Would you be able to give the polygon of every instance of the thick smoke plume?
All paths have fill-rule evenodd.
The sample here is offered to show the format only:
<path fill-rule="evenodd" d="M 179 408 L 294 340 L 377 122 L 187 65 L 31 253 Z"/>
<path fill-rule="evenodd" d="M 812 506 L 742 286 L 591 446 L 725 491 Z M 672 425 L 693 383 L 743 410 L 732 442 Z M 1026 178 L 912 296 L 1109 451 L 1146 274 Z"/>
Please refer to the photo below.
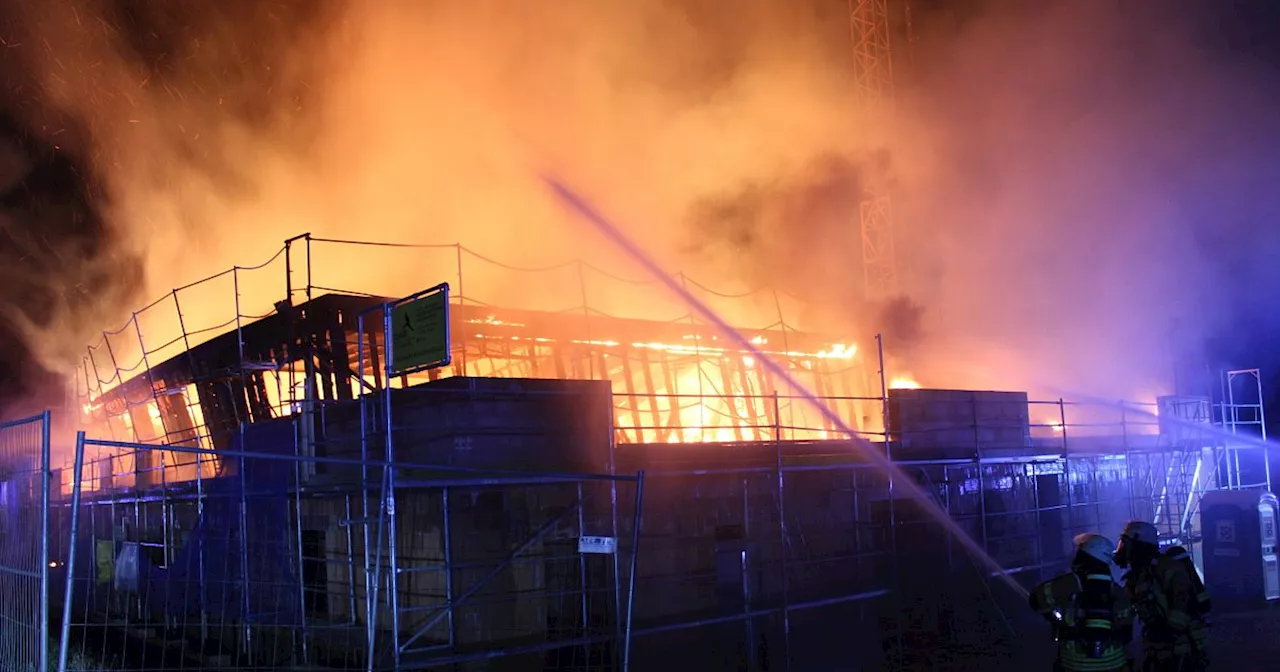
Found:
<path fill-rule="evenodd" d="M 895 118 L 861 106 L 853 80 L 845 2 L 764 0 L 531 1 L 143 2 L 83 0 L 28 4 L 17 18 L 11 69 L 27 74 L 25 122 L 51 143 L 59 127 L 84 127 L 63 150 L 83 165 L 87 184 L 101 183 L 90 209 L 102 220 L 77 260 L 41 276 L 50 286 L 70 268 L 104 268 L 93 311 L 65 309 L 44 327 L 40 359 L 53 367 L 74 361 L 88 333 L 127 318 L 139 279 L 127 260 L 141 258 L 148 297 L 225 268 L 267 259 L 288 236 L 307 231 L 321 237 L 461 244 L 518 266 L 544 266 L 579 256 L 610 268 L 618 259 L 548 199 L 535 175 L 550 170 L 599 199 L 670 265 L 727 292 L 768 285 L 802 299 L 786 318 L 793 326 L 858 335 L 885 332 L 895 363 L 935 386 L 1043 387 L 1050 382 L 1092 392 L 1150 395 L 1178 352 L 1204 336 L 1205 265 L 1181 193 L 1206 175 L 1203 160 L 1229 108 L 1233 125 L 1259 121 L 1213 100 L 1240 77 L 1195 53 L 1176 21 L 1123 15 L 1118 3 L 996 3 L 977 22 L 944 32 L 923 21 L 916 61 L 932 65 L 906 77 Z M 871 180 L 896 190 L 906 287 L 902 298 L 875 304 L 862 297 L 857 201 Z M 396 294 L 453 279 L 452 253 L 387 258 L 319 256 L 316 285 Z M 574 285 L 509 274 L 467 276 L 465 294 L 487 303 L 564 309 Z M 588 300 L 616 314 L 651 308 L 660 301 L 635 289 Z M 285 293 L 276 270 L 273 284 L 242 280 L 241 295 L 265 310 Z M 730 311 L 749 327 L 770 323 L 750 311 L 777 311 L 771 302 Z M 154 342 L 173 338 L 176 324 L 139 322 Z M 182 305 L 189 327 L 213 302 L 196 300 Z M 56 113 L 69 121 L 56 127 L 43 120 Z"/>
<path fill-rule="evenodd" d="M 103 305 L 116 306 L 135 297 L 141 286 L 140 259 L 119 247 L 119 235 L 99 215 L 106 198 L 103 184 L 88 170 L 80 152 L 91 139 L 76 121 L 35 105 L 27 107 L 22 97 L 32 84 L 12 78 L 0 102 L 9 113 L 0 116 L 0 350 L 0 421 L 37 412 L 43 407 L 60 404 L 66 399 L 60 376 L 49 368 L 48 352 L 40 344 L 48 334 L 62 331 L 68 340 L 89 339 L 93 327 L 117 316 L 116 310 L 102 310 Z"/>
<path fill-rule="evenodd" d="M 1223 273 L 1221 252 L 1208 243 L 1221 237 L 1274 250 L 1262 221 L 1277 214 L 1274 195 L 1260 201 L 1257 186 L 1275 176 L 1265 157 L 1276 147 L 1271 97 L 1263 94 L 1266 79 L 1257 64 L 1214 43 L 1221 7 L 1192 2 L 1150 3 L 1075 2 L 1029 3 L 994 1 L 967 18 L 923 36 L 916 61 L 927 65 L 909 102 L 916 139 L 904 139 L 913 152 L 899 163 L 912 173 L 903 199 L 915 228 L 908 243 L 924 282 L 914 293 L 928 308 L 926 329 L 934 335 L 915 356 L 922 371 L 943 373 L 976 385 L 1062 390 L 1147 398 L 1167 389 L 1175 368 L 1204 355 L 1204 339 L 1221 328 L 1240 291 Z M 1257 257 L 1245 265 L 1259 271 L 1268 264 Z"/>

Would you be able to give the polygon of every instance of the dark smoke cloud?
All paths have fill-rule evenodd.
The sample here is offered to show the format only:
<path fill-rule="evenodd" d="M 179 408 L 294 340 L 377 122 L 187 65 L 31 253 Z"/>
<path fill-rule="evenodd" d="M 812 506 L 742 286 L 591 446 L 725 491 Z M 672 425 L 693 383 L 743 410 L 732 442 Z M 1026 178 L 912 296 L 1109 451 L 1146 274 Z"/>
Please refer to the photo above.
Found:
<path fill-rule="evenodd" d="M 150 141 L 162 143 L 172 155 L 151 174 L 159 190 L 173 190 L 173 178 L 190 179 L 188 168 L 210 179 L 221 198 L 250 198 L 256 195 L 251 166 L 246 165 L 233 147 L 218 142 L 218 131 L 231 124 L 277 147 L 304 153 L 317 130 L 310 109 L 315 101 L 319 71 L 298 67 L 291 55 L 311 38 L 326 31 L 337 4 L 323 0 L 188 2 L 141 2 L 137 0 L 109 0 L 98 15 L 110 29 L 85 32 L 90 50 L 112 53 L 136 78 L 138 94 L 160 104 L 133 109 L 147 118 L 129 120 L 140 125 Z"/>
<path fill-rule="evenodd" d="M 898 296 L 882 302 L 876 324 L 879 328 L 879 333 L 889 342 L 894 344 L 895 351 L 909 358 L 915 347 L 926 337 L 925 326 L 925 305 L 907 296 Z"/>
<path fill-rule="evenodd" d="M 0 113 L 0 417 L 29 412 L 62 399 L 61 377 L 51 370 L 47 361 L 31 345 L 40 335 L 62 327 L 62 317 L 69 314 L 97 314 L 102 301 L 117 303 L 133 296 L 141 281 L 139 258 L 121 251 L 116 234 L 100 214 L 106 197 L 101 184 L 76 148 L 83 147 L 88 133 L 71 118 L 41 109 L 24 97 L 32 89 L 6 71 L 8 85 L 0 102 L 0 110 L 16 110 L 21 116 Z"/>
<path fill-rule="evenodd" d="M 551 168 L 636 224 L 633 232 L 669 264 L 728 291 L 771 284 L 814 305 L 798 328 L 857 334 L 884 331 L 892 358 L 910 346 L 911 369 L 927 384 L 1020 386 L 1052 380 L 1091 391 L 1168 368 L 1163 361 L 1222 321 L 1205 297 L 1222 293 L 1227 272 L 1210 246 L 1214 226 L 1232 225 L 1220 249 L 1279 210 L 1259 199 L 1272 106 L 1237 66 L 1212 55 L 1189 30 L 1203 22 L 1181 11 L 1186 2 L 992 1 L 941 31 L 918 13 L 917 72 L 909 73 L 899 50 L 900 116 L 894 121 L 856 105 L 845 3 L 814 0 L 575 2 L 120 2 L 64 0 L 21 4 L 21 34 L 0 51 L 18 121 L 80 162 L 83 172 L 109 184 L 110 199 L 92 198 L 108 243 L 86 248 L 98 263 L 142 253 L 151 296 L 197 277 L 269 256 L 284 238 L 308 230 L 326 237 L 462 243 L 519 266 L 540 266 L 575 256 L 609 259 L 611 253 L 553 207 L 530 175 Z M 863 298 L 857 201 L 870 179 L 895 185 L 902 268 L 912 271 L 906 297 L 872 306 Z M 372 263 L 365 257 L 326 266 L 326 285 L 397 294 L 427 285 L 421 259 Z M 579 290 L 478 271 L 467 279 L 467 294 L 496 305 L 550 305 Z M 90 315 L 77 313 L 60 339 L 79 349 L 94 329 L 122 323 L 125 300 Z M 1232 264 L 1232 278 L 1275 279 L 1251 256 Z M 658 303 L 620 290 L 604 313 Z M 46 119 L 57 112 L 80 120 L 84 137 Z M 267 307 L 280 298 L 274 284 L 254 298 Z M 176 325 L 144 325 L 172 339 Z M 115 276 L 92 288 L 108 291 Z"/>
<path fill-rule="evenodd" d="M 554 3 L 373 1 L 214 2 L 62 0 L 10 9 L 25 33 L 12 68 L 30 78 L 29 92 L 42 109 L 66 112 L 92 131 L 92 144 L 73 149 L 107 185 L 112 198 L 99 214 L 121 235 L 120 249 L 143 256 L 148 298 L 229 267 L 270 257 L 284 239 L 305 231 L 332 238 L 461 243 L 517 266 L 538 267 L 570 257 L 618 258 L 564 215 L 533 176 L 550 169 L 644 223 L 643 239 L 669 262 L 687 238 L 685 215 L 693 198 L 722 193 L 824 155 L 843 156 L 863 141 L 841 135 L 855 113 L 843 66 L 847 58 L 847 25 L 841 3 L 749 0 L 728 6 L 718 0 Z M 364 259 L 319 265 L 326 286 L 390 294 L 407 293 L 441 277 L 423 278 L 422 259 Z M 518 279 L 493 269 L 468 271 L 467 294 L 494 304 L 551 306 L 579 288 Z M 644 311 L 644 317 L 668 319 L 666 307 L 628 287 L 593 293 L 594 308 Z M 113 315 L 77 315 L 55 354 L 79 350 L 98 328 L 122 324 L 126 302 L 110 305 Z M 184 316 L 206 327 L 228 322 L 229 293 L 210 292 L 183 304 Z M 171 343 L 179 331 L 171 311 L 155 310 L 138 320 L 149 342 Z M 278 275 L 241 290 L 242 302 L 268 308 L 280 298 Z M 724 289 L 725 279 L 686 265 L 691 274 Z M 785 128 L 785 134 L 761 134 L 763 127 Z"/>
<path fill-rule="evenodd" d="M 308 102 L 308 78 L 284 65 L 289 49 L 322 22 L 331 3 L 233 1 L 213 3 L 104 1 L 6 4 L 0 10 L 0 80 L 0 305 L 0 413 L 22 412 L 61 400 L 63 371 L 98 329 L 119 323 L 138 302 L 144 283 L 145 243 L 139 245 L 138 222 L 120 220 L 108 183 L 113 172 L 129 159 L 137 139 L 162 143 L 172 154 L 133 173 L 134 189 L 176 193 L 196 174 L 204 187 L 228 199 L 253 194 L 252 170 L 218 142 L 219 130 L 229 122 L 251 134 L 270 135 L 272 145 L 304 151 L 313 128 L 299 112 Z M 215 236 L 194 208 L 162 226 L 193 224 L 191 234 Z"/>
<path fill-rule="evenodd" d="M 906 356 L 923 336 L 924 306 L 908 296 L 870 297 L 866 296 L 861 247 L 860 206 L 869 189 L 888 190 L 895 186 L 891 152 L 887 149 L 863 152 L 819 155 L 791 172 L 781 171 L 769 181 L 749 181 L 731 191 L 703 197 L 692 202 L 684 224 L 690 240 L 684 252 L 698 265 L 709 259 L 720 259 L 727 276 L 737 278 L 750 287 L 774 289 L 794 296 L 809 297 L 814 303 L 800 306 L 801 318 L 812 329 L 857 336 L 860 343 L 872 342 L 878 333 L 894 343 L 895 354 Z"/>
<path fill-rule="evenodd" d="M 781 174 L 768 181 L 750 181 L 729 192 L 715 194 L 694 202 L 690 208 L 687 225 L 691 240 L 687 251 L 694 255 L 722 255 L 731 260 L 733 272 L 758 285 L 794 292 L 810 287 L 817 278 L 805 274 L 805 258 L 815 256 L 815 241 L 826 241 L 830 244 L 856 244 L 857 229 L 850 226 L 849 215 L 857 210 L 859 195 L 863 190 L 862 167 L 842 155 L 819 156 L 794 174 Z"/>

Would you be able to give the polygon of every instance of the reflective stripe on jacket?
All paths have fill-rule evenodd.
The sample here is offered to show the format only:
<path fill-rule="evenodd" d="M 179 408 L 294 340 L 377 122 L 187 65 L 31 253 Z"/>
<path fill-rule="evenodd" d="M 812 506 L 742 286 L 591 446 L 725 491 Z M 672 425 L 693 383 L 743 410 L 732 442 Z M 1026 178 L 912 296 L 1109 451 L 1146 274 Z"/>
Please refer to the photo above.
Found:
<path fill-rule="evenodd" d="M 1132 604 L 1122 587 L 1115 583 L 1109 575 L 1088 578 L 1104 579 L 1112 583 L 1112 608 L 1110 614 L 1089 614 L 1081 608 L 1078 598 L 1084 586 L 1077 573 L 1071 572 L 1058 576 L 1039 585 L 1030 593 L 1030 603 L 1033 610 L 1054 624 L 1058 634 L 1058 669 L 1073 672 L 1103 672 L 1129 669 L 1129 658 L 1125 645 L 1132 633 L 1134 614 Z M 1099 631 L 1110 633 L 1099 657 L 1092 657 L 1092 642 L 1085 636 L 1087 627 L 1096 635 Z"/>

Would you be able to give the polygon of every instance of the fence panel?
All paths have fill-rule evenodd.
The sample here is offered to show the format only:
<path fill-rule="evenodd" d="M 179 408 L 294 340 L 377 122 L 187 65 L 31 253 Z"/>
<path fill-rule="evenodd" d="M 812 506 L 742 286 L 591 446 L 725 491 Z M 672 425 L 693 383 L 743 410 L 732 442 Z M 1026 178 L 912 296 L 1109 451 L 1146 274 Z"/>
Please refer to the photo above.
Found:
<path fill-rule="evenodd" d="M 80 439 L 77 452 L 78 489 L 55 516 L 75 531 L 67 614 L 70 670 L 269 669 L 315 666 L 336 670 L 395 669 L 480 669 L 495 663 L 520 669 L 585 670 L 615 664 L 626 654 L 627 580 L 634 544 L 618 539 L 616 529 L 634 529 L 638 476 L 524 475 L 298 455 L 292 421 L 245 426 L 229 451 Z M 579 550 L 582 536 L 610 539 L 607 552 Z"/>
<path fill-rule="evenodd" d="M 49 447 L 49 412 L 42 415 L 0 424 L 0 672 L 47 671 L 49 664 L 49 541 L 48 519 L 50 490 Z"/>
<path fill-rule="evenodd" d="M 968 456 L 899 460 L 891 479 L 849 444 L 776 442 L 717 446 L 608 446 L 581 413 L 567 420 L 548 411 L 547 391 L 527 390 L 504 400 L 503 414 L 585 428 L 581 445 L 606 446 L 609 454 L 573 450 L 577 436 L 554 437 L 533 420 L 512 423 L 501 444 L 440 439 L 438 419 L 393 415 L 393 465 L 354 456 L 387 454 L 383 409 L 374 399 L 325 406 L 326 434 L 309 449 L 293 418 L 244 426 L 224 451 L 88 440 L 84 459 L 78 532 L 72 641 L 98 669 L 145 670 L 200 666 L 235 670 L 311 666 L 332 669 L 635 669 L 1033 669 L 1044 665 L 1054 643 L 1019 591 L 1066 569 L 1074 534 L 1094 530 L 1113 535 L 1133 516 L 1160 517 L 1160 493 L 1183 473 L 1168 466 L 1180 446 L 1124 434 L 1075 437 L 1071 422 L 1017 450 L 976 444 Z M 963 549 L 957 531 L 972 539 L 1017 583 L 1009 586 Z M 534 473 L 536 466 L 592 471 L 600 465 L 641 478 Z M 424 387 L 394 391 L 407 407 L 409 395 L 458 395 Z M 929 503 L 946 512 L 958 530 L 930 514 Z M 451 419 L 474 437 L 498 435 Z M 516 476 L 496 463 L 517 463 L 532 469 Z M 584 555 L 579 539 L 598 537 Z M 469 385 L 467 400 L 487 393 Z M 1185 485 L 1172 498 L 1186 501 Z"/>

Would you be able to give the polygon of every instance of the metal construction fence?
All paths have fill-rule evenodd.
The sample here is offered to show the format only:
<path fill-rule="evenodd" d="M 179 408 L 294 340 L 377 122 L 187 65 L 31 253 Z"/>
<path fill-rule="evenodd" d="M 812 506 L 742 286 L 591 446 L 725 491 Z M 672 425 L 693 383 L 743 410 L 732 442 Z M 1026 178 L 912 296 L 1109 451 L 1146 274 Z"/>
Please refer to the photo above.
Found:
<path fill-rule="evenodd" d="M 1126 416 L 1109 432 L 1097 422 L 1077 432 L 1065 401 L 1051 405 L 1061 422 L 1015 453 L 982 439 L 991 427 L 972 427 L 973 442 L 949 458 L 897 456 L 893 474 L 873 465 L 863 453 L 886 445 L 778 440 L 727 444 L 616 444 L 606 386 L 599 382 L 528 381 L 517 394 L 506 381 L 474 382 L 453 389 L 409 388 L 260 424 L 243 424 L 227 449 L 120 442 L 78 437 L 72 469 L 50 469 L 49 414 L 0 425 L 0 670 L 334 669 L 365 670 L 839 669 L 894 670 L 1031 669 L 1050 642 L 1018 592 L 1066 567 L 1072 535 L 1088 530 L 1114 536 L 1129 519 L 1152 520 L 1165 536 L 1200 552 L 1199 500 L 1205 491 L 1269 479 L 1267 443 L 1247 440 L 1227 450 L 1234 428 L 1201 424 L 1126 433 L 1135 423 Z M 960 534 L 977 543 L 989 559 L 967 553 Z M 906 495 L 909 479 L 925 496 Z"/>
<path fill-rule="evenodd" d="M 332 456 L 337 447 L 303 443 L 294 419 L 244 428 L 230 451 L 80 439 L 74 476 L 54 507 L 55 561 L 66 558 L 70 600 L 60 605 L 71 670 L 267 669 L 406 670 L 441 669 L 651 670 L 669 668 L 772 670 L 834 669 L 909 670 L 1030 669 L 1050 642 L 1001 573 L 1026 588 L 1066 567 L 1072 535 L 1092 529 L 1114 536 L 1129 518 L 1156 520 L 1164 532 L 1195 543 L 1194 501 L 1218 482 L 1212 456 L 1194 445 L 1144 445 L 1135 437 L 1061 442 L 1061 451 L 1003 458 L 979 448 L 968 459 L 898 460 L 899 474 L 888 474 L 859 458 L 856 446 L 775 442 L 751 446 L 610 446 L 610 475 L 525 473 Z M 965 552 L 947 519 L 982 547 L 1003 573 Z M 928 494 L 928 502 L 904 496 L 901 479 L 910 479 Z M 411 442 L 415 429 L 405 424 L 393 429 L 396 445 Z M 357 446 L 383 444 L 382 437 L 361 432 Z"/>
<path fill-rule="evenodd" d="M 50 641 L 49 625 L 50 551 L 49 547 L 50 473 L 50 414 L 46 412 L 41 415 L 0 424 L 0 672 L 46 672 L 49 668 Z"/>
<path fill-rule="evenodd" d="M 619 526 L 635 529 L 642 476 L 517 474 L 370 460 L 306 457 L 296 454 L 291 422 L 272 427 L 244 429 L 237 449 L 220 451 L 79 439 L 76 486 L 57 515 L 69 525 L 72 553 L 66 627 L 72 656 L 97 669 L 136 670 L 195 669 L 479 669 L 491 661 L 516 669 L 583 670 L 612 666 L 628 658 L 635 543 L 617 543 Z"/>
<path fill-rule="evenodd" d="M 843 455 L 801 456 L 781 443 L 774 454 L 760 454 L 760 466 L 648 471 L 636 597 L 636 669 L 664 669 L 690 664 L 696 650 L 698 669 L 798 670 L 817 669 L 920 670 L 1027 669 L 1050 642 L 1018 592 L 962 547 L 957 532 L 974 540 L 1023 589 L 1066 569 L 1073 535 L 1097 530 L 1114 537 L 1130 518 L 1157 519 L 1162 501 L 1186 497 L 1186 488 L 1160 496 L 1169 465 L 1186 457 L 1179 451 L 899 462 L 897 482 L 881 470 Z M 929 495 L 929 502 L 902 495 L 901 479 L 911 479 Z M 1176 515 L 1161 528 L 1179 528 Z"/>

